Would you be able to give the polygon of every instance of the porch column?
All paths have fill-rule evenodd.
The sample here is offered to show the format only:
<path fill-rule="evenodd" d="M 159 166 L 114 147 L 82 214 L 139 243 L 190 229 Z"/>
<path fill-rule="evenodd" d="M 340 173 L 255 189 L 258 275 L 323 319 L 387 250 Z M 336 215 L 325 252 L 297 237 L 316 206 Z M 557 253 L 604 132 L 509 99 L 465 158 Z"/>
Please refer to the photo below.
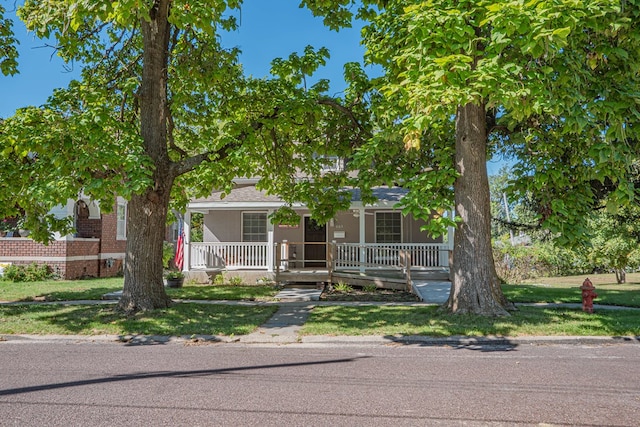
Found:
<path fill-rule="evenodd" d="M 359 258 L 360 264 L 359 262 L 360 267 L 359 269 L 361 273 L 365 273 L 366 251 L 365 245 L 366 241 L 366 235 L 365 222 L 366 218 L 365 211 L 364 207 L 358 208 L 359 218 L 359 245 L 360 253 Z"/>
<path fill-rule="evenodd" d="M 274 270 L 274 258 L 275 260 L 274 253 L 275 248 L 274 233 L 274 224 L 268 219 L 267 220 L 267 251 L 266 255 L 267 271 L 272 273 Z M 274 210 L 271 209 L 267 211 L 267 218 L 270 217 Z"/>
<path fill-rule="evenodd" d="M 190 223 L 191 217 L 191 213 L 188 208 L 184 216 L 183 225 L 183 231 L 184 235 L 183 244 L 183 256 L 184 260 L 183 267 L 183 271 L 190 271 L 190 243 L 191 239 L 190 230 L 191 230 Z"/>
<path fill-rule="evenodd" d="M 450 267 L 450 255 L 453 251 L 454 237 L 454 227 L 450 226 L 447 233 L 447 251 L 441 251 L 440 258 L 440 266 Z M 455 210 L 452 210 L 447 213 L 452 219 L 455 218 Z"/>

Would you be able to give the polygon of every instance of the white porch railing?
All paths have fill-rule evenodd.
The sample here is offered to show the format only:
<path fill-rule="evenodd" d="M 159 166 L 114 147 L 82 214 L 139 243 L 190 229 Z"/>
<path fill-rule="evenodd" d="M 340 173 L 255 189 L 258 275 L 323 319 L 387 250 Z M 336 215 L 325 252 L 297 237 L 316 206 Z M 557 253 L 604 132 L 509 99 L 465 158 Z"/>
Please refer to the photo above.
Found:
<path fill-rule="evenodd" d="M 336 252 L 334 262 L 336 270 L 365 267 L 386 267 L 401 268 L 401 251 L 407 253 L 410 257 L 412 267 L 444 267 L 449 265 L 449 245 L 436 243 L 374 244 L 356 244 L 344 243 L 336 245 Z"/>
<path fill-rule="evenodd" d="M 190 269 L 209 269 L 213 268 L 228 269 L 269 269 L 269 262 L 268 251 L 271 250 L 267 242 L 250 242 L 246 243 L 234 242 L 209 242 L 205 243 L 191 243 Z"/>
<path fill-rule="evenodd" d="M 275 245 L 270 245 L 266 242 L 207 242 L 207 243 L 190 243 L 190 269 L 261 269 L 272 271 L 276 260 L 280 261 L 279 269 L 297 268 L 303 267 L 305 263 L 301 249 L 306 244 L 299 242 L 285 242 Z M 449 244 L 443 243 L 366 244 L 348 243 L 335 244 L 335 252 L 333 252 L 333 270 L 382 267 L 393 268 L 403 268 L 401 259 L 403 255 L 409 255 L 411 267 L 447 267 L 449 263 Z M 327 257 L 332 253 L 332 244 L 327 244 Z M 277 247 L 280 252 L 277 257 L 273 252 Z M 320 260 L 311 260 L 315 262 Z"/>

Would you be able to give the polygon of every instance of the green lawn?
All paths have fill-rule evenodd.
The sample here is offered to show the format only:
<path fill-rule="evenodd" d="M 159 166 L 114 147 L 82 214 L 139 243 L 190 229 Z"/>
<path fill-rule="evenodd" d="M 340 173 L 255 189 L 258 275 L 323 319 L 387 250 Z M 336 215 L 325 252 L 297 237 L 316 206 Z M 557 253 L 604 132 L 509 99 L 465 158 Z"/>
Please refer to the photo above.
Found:
<path fill-rule="evenodd" d="M 129 335 L 164 335 L 177 336 L 198 334 L 213 335 L 241 335 L 250 333 L 267 320 L 277 310 L 277 306 L 234 306 L 188 303 L 178 303 L 169 308 L 150 312 L 140 313 L 132 317 L 126 317 L 116 311 L 114 305 L 101 304 L 96 305 L 18 305 L 0 306 L 0 334 L 70 334 L 89 335 L 106 334 Z"/>
<path fill-rule="evenodd" d="M 503 318 L 487 318 L 475 316 L 448 315 L 434 307 L 376 306 L 347 307 L 343 306 L 317 306 L 301 331 L 307 335 L 423 335 L 439 337 L 456 335 L 475 336 L 528 336 L 539 335 L 640 336 L 640 310 L 598 310 L 592 315 L 584 313 L 579 309 L 522 307 L 511 316 Z M 179 303 L 167 309 L 125 317 L 115 311 L 115 305 L 0 305 L 0 334 L 99 334 L 190 335 L 194 334 L 237 335 L 249 333 L 269 318 L 278 306 L 235 306 L 188 303 Z M 35 299 L 48 301 L 100 299 L 104 293 L 122 289 L 122 278 L 24 283 L 0 282 L 0 301 L 30 301 Z M 540 279 L 533 283 L 503 286 L 504 292 L 511 301 L 524 303 L 549 302 L 581 303 L 579 286 L 586 276 Z M 278 290 L 268 286 L 208 286 L 187 284 L 182 288 L 166 290 L 173 299 L 231 300 L 272 300 Z M 629 284 L 617 285 L 612 275 L 591 276 L 599 296 L 595 303 L 640 307 L 640 275 L 629 275 Z"/>
<path fill-rule="evenodd" d="M 594 300 L 595 304 L 611 305 L 633 307 L 640 307 L 640 273 L 635 273 L 627 275 L 627 284 L 616 284 L 614 274 L 589 275 L 546 278 L 539 278 L 524 284 L 512 285 L 504 285 L 503 290 L 508 299 L 515 302 L 581 303 L 581 292 L 579 288 L 587 276 L 595 286 L 598 297 Z"/>
<path fill-rule="evenodd" d="M 508 317 L 494 319 L 476 316 L 447 315 L 435 307 L 381 307 L 377 306 L 355 307 L 315 307 L 301 333 L 308 335 L 423 335 L 441 337 L 457 335 L 472 336 L 533 336 L 538 335 L 561 336 L 640 336 L 640 310 L 596 310 L 596 314 L 586 314 L 579 309 L 523 307 Z M 532 283 L 502 286 L 507 299 L 517 303 L 581 303 L 581 292 L 579 287 L 587 276 L 569 276 L 571 277 L 541 278 Z M 615 274 L 589 276 L 598 294 L 595 304 L 635 307 L 640 308 L 640 274 L 630 274 L 627 278 L 628 283 L 619 285 L 615 283 Z"/>
<path fill-rule="evenodd" d="M 167 309 L 139 314 L 133 317 L 126 317 L 115 311 L 115 304 L 87 305 L 10 305 L 0 306 L 0 334 L 118 334 L 171 335 L 176 336 L 198 334 L 225 335 L 240 335 L 250 333 L 263 323 L 277 310 L 277 306 L 235 306 L 187 303 L 179 303 Z M 14 282 L 0 281 L 0 301 L 26 302 L 35 300 L 48 301 L 101 300 L 104 294 L 122 289 L 123 278 L 108 278 L 70 281 Z M 166 288 L 169 296 L 177 300 L 272 300 L 278 290 L 272 286 L 207 286 L 188 284 L 181 288 Z"/>
<path fill-rule="evenodd" d="M 100 300 L 104 294 L 122 289 L 123 285 L 123 278 L 119 277 L 109 278 L 80 280 L 66 281 L 68 280 L 58 281 L 53 280 L 33 282 L 22 282 L 0 281 L 0 301 L 32 301 L 36 299 L 44 299 L 48 301 L 87 300 Z"/>
<path fill-rule="evenodd" d="M 20 282 L 0 281 L 0 301 L 32 301 L 37 300 L 54 301 L 99 300 L 107 293 L 122 290 L 124 280 L 120 278 L 108 278 L 66 281 L 58 281 Z M 278 292 L 276 288 L 271 286 L 239 286 L 221 285 L 209 286 L 186 283 L 183 288 L 166 288 L 168 295 L 174 299 L 213 300 L 271 300 Z"/>
<path fill-rule="evenodd" d="M 450 315 L 441 312 L 438 307 L 376 306 L 353 307 L 337 306 L 322 306 L 315 307 L 301 332 L 306 335 L 375 335 L 392 336 L 421 335 L 437 337 L 458 336 L 534 336 L 538 335 L 561 336 L 640 336 L 640 312 L 633 310 L 600 310 L 590 315 L 578 310 L 523 307 L 509 317 L 491 318 L 468 315 Z"/>

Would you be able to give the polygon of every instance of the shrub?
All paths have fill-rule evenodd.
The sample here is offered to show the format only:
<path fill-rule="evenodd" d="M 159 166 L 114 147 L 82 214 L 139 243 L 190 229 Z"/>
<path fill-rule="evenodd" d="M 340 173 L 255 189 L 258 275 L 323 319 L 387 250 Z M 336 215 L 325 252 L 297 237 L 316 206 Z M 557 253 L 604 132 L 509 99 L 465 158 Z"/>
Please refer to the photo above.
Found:
<path fill-rule="evenodd" d="M 229 279 L 229 284 L 235 286 L 239 286 L 243 284 L 243 280 L 242 277 L 238 276 L 234 276 L 230 278 Z"/>
<path fill-rule="evenodd" d="M 10 265 L 4 269 L 4 278 L 5 278 L 14 282 L 27 282 L 40 281 L 50 279 L 52 279 L 54 275 L 49 265 L 32 263 L 28 265 Z"/>
<path fill-rule="evenodd" d="M 164 269 L 165 268 L 171 268 L 172 265 L 170 264 L 174 257 L 175 248 L 173 243 L 165 241 L 163 244 L 162 261 Z"/>
<path fill-rule="evenodd" d="M 580 274 L 588 270 L 588 265 L 585 261 L 585 257 L 579 253 L 570 249 L 556 247 L 550 243 L 538 243 L 528 246 L 513 246 L 503 241 L 494 243 L 493 251 L 496 269 L 501 280 L 507 283 L 515 284 L 531 278 Z"/>
<path fill-rule="evenodd" d="M 212 277 L 212 283 L 215 285 L 223 285 L 224 283 L 224 277 L 222 273 L 219 273 Z"/>
<path fill-rule="evenodd" d="M 364 292 L 372 293 L 377 291 L 377 286 L 373 283 L 365 285 L 362 288 Z"/>
<path fill-rule="evenodd" d="M 353 291 L 353 289 L 351 285 L 341 282 L 339 283 L 338 283 L 333 286 L 334 290 L 334 291 L 344 293 L 349 293 Z"/>

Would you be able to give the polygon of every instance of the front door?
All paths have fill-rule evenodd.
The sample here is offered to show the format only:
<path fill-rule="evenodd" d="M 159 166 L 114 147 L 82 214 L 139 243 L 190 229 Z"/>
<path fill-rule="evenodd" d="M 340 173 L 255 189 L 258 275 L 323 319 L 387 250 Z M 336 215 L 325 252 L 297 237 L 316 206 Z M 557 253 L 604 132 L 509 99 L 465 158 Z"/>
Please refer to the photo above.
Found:
<path fill-rule="evenodd" d="M 304 267 L 326 267 L 326 224 L 320 225 L 310 217 L 304 217 Z"/>

